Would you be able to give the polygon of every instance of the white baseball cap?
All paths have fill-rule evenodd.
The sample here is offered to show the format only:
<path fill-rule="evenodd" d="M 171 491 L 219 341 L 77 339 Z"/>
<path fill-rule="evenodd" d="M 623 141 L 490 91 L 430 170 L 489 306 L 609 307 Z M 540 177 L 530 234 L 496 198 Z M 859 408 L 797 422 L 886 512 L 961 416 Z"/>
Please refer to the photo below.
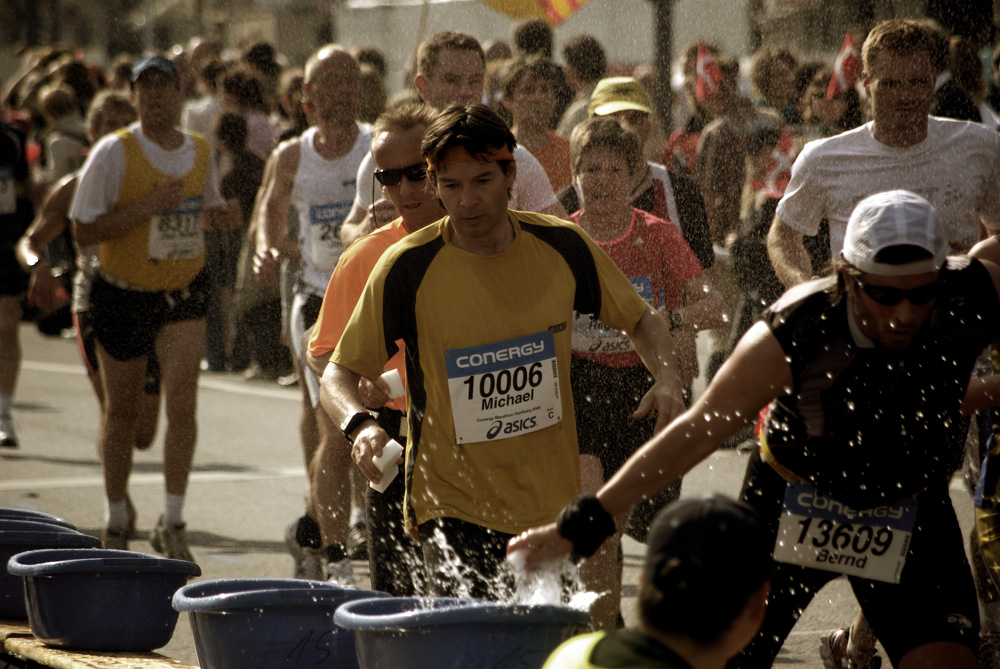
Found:
<path fill-rule="evenodd" d="M 860 201 L 854 209 L 848 222 L 842 255 L 847 262 L 863 272 L 891 276 L 910 275 L 939 270 L 945 263 L 948 247 L 939 218 L 933 206 L 925 199 L 911 192 L 903 190 L 894 190 L 871 195 Z M 876 257 L 882 250 L 896 246 L 914 246 L 926 250 L 932 257 L 904 264 L 889 264 L 876 261 Z"/>

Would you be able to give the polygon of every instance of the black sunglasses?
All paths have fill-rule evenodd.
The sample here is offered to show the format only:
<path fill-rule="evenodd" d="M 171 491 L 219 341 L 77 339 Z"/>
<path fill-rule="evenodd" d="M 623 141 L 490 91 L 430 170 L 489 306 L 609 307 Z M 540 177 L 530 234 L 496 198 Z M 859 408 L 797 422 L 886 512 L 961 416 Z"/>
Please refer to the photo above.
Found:
<path fill-rule="evenodd" d="M 380 184 L 391 187 L 398 185 L 404 176 L 412 182 L 419 182 L 424 181 L 427 177 L 427 166 L 425 162 L 420 162 L 401 168 L 379 169 L 374 169 L 374 175 Z"/>
<path fill-rule="evenodd" d="M 869 285 L 864 283 L 855 277 L 854 279 L 858 286 L 874 301 L 885 306 L 893 306 L 901 303 L 903 299 L 907 299 L 914 305 L 926 304 L 937 297 L 940 291 L 940 285 L 938 281 L 907 290 L 892 287 Z"/>

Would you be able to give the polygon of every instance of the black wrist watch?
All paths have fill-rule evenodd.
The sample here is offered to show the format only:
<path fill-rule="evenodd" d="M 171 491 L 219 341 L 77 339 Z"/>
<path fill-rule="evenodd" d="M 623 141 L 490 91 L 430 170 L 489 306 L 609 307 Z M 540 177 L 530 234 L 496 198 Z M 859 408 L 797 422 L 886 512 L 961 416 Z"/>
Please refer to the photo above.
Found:
<path fill-rule="evenodd" d="M 676 330 L 681 328 L 683 324 L 683 315 L 679 311 L 675 310 L 668 310 L 669 325 L 671 331 Z"/>
<path fill-rule="evenodd" d="M 352 434 L 367 420 L 375 420 L 374 415 L 366 411 L 359 411 L 348 416 L 340 426 L 341 431 L 348 442 L 353 444 Z"/>

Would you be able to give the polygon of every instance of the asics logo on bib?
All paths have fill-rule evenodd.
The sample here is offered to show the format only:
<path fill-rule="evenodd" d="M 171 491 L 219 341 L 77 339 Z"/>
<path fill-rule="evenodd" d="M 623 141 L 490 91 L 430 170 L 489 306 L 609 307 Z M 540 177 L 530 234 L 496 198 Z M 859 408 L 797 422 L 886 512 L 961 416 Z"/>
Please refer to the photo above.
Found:
<path fill-rule="evenodd" d="M 834 499 L 811 492 L 801 492 L 797 498 L 797 502 L 803 507 L 821 510 L 828 510 L 845 516 L 849 518 L 860 517 L 901 519 L 906 509 L 898 506 L 882 506 L 861 510 L 857 510 Z"/>
<path fill-rule="evenodd" d="M 536 427 L 536 418 L 533 416 L 527 418 L 512 420 L 514 421 L 506 421 L 497 420 L 491 426 L 486 435 L 488 439 L 492 440 L 502 433 L 510 435 Z"/>
<path fill-rule="evenodd" d="M 455 363 L 459 368 L 467 368 L 476 367 L 497 362 L 503 362 L 539 354 L 544 351 L 544 343 L 540 341 L 526 343 L 522 345 L 494 351 L 487 351 L 458 357 Z"/>

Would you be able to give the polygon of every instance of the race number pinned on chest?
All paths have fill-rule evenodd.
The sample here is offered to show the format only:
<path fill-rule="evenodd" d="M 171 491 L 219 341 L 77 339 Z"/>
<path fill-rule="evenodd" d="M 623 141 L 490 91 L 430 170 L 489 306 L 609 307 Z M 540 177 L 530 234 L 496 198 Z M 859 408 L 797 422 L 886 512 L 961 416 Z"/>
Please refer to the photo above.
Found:
<path fill-rule="evenodd" d="M 917 504 L 913 499 L 900 500 L 892 504 L 864 510 L 856 510 L 832 498 L 821 495 L 810 485 L 789 483 L 787 488 L 773 556 L 777 561 L 891 583 L 899 582 L 915 523 Z"/>
<path fill-rule="evenodd" d="M 562 409 L 554 338 L 550 331 L 491 344 L 445 351 L 445 360 L 457 443 L 495 441 L 542 429 L 560 422 Z"/>
<path fill-rule="evenodd" d="M 17 207 L 16 188 L 15 190 L 16 183 L 14 176 L 13 169 L 9 167 L 0 166 L 0 215 L 6 215 L 16 213 Z"/>
<path fill-rule="evenodd" d="M 202 197 L 188 198 L 177 208 L 157 213 L 150 218 L 148 257 L 155 260 L 180 260 L 197 258 L 204 252 L 204 235 L 202 223 Z"/>
<path fill-rule="evenodd" d="M 332 272 L 336 265 L 343 248 L 340 238 L 340 229 L 342 222 L 349 212 L 352 201 L 315 205 L 309 207 L 309 227 L 308 231 L 311 253 L 311 259 L 315 267 L 324 272 Z"/>

